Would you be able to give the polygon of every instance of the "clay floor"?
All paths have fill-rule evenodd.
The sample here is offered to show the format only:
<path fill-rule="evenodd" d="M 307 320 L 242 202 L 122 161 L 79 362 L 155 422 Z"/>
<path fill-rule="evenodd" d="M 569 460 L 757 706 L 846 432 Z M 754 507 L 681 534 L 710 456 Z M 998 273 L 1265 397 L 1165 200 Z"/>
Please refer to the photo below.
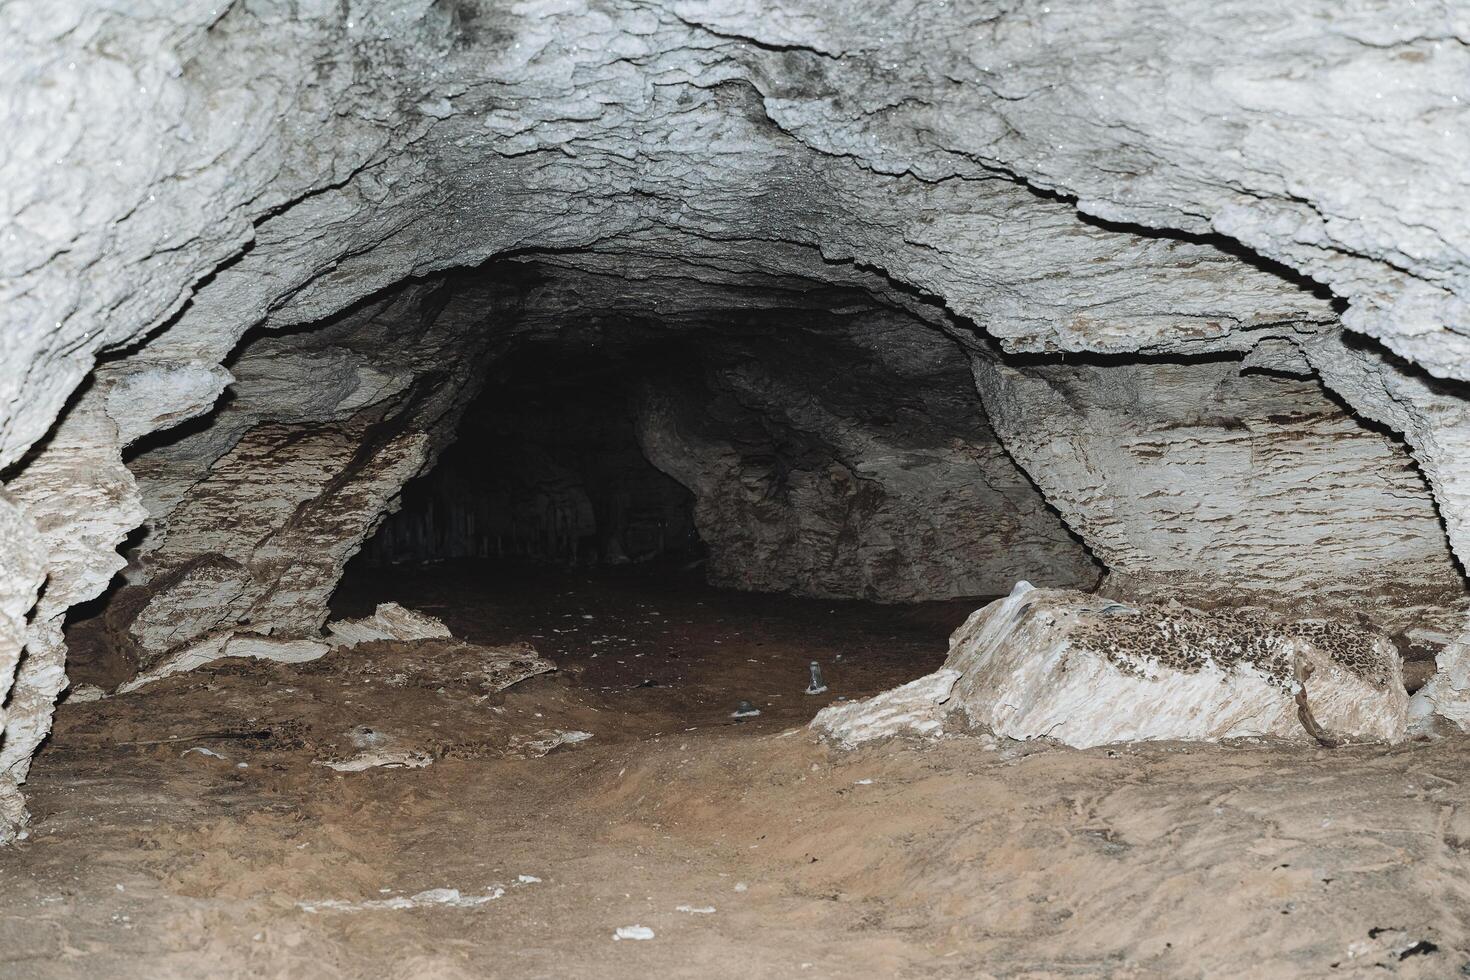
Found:
<path fill-rule="evenodd" d="M 0 976 L 112 978 L 817 977 L 1451 977 L 1470 974 L 1470 738 L 1327 751 L 1296 744 L 1156 745 L 1084 751 L 958 735 L 931 743 L 895 742 L 844 754 L 816 742 L 802 726 L 825 702 L 873 693 L 933 669 L 973 601 L 898 608 L 721 593 L 695 584 L 689 570 L 486 574 L 460 565 L 358 579 L 338 597 L 339 615 L 361 615 L 388 598 L 443 618 L 459 637 L 483 643 L 527 641 L 561 668 L 488 697 L 468 683 L 422 683 L 394 666 L 392 649 L 295 666 L 229 661 L 100 703 L 64 704 L 28 786 L 34 818 L 28 838 L 0 854 Z M 426 767 L 339 772 L 319 763 L 341 757 L 347 732 L 369 728 L 434 760 Z M 832 690 L 819 698 L 802 694 L 808 660 L 822 661 Z M 727 717 L 742 697 L 762 707 L 754 720 Z M 650 928 L 653 939 L 613 940 L 617 928 Z M 538 754 L 571 730 L 594 737 Z"/>

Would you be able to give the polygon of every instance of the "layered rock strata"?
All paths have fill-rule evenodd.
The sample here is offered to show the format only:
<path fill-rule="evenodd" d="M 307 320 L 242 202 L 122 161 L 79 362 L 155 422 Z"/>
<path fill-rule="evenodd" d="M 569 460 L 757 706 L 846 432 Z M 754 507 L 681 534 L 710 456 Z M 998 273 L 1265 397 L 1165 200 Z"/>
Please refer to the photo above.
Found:
<path fill-rule="evenodd" d="M 1106 590 L 1123 597 L 1269 606 L 1283 612 L 1351 619 L 1361 614 L 1392 630 L 1456 629 L 1466 610 L 1464 583 L 1424 479 L 1400 441 L 1349 414 L 1316 381 L 1234 360 L 1013 364 L 987 356 L 974 359 L 977 388 L 1006 448 L 1108 571 Z"/>

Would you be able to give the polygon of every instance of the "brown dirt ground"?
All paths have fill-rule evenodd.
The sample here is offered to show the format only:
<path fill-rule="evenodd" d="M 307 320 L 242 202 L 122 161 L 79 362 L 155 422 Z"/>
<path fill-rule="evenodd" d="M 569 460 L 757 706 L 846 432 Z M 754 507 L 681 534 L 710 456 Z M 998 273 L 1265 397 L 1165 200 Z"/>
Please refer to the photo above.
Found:
<path fill-rule="evenodd" d="M 340 613 L 354 616 L 387 598 L 442 616 L 458 636 L 481 643 L 527 640 L 562 669 L 489 697 L 464 685 L 404 685 L 384 673 L 229 662 L 100 703 L 64 705 L 28 788 L 35 819 L 28 839 L 0 853 L 0 977 L 306 977 L 340 978 L 586 977 L 1454 977 L 1470 973 L 1470 739 L 1330 751 L 1280 744 L 1131 746 L 1083 751 L 964 735 L 933 742 L 896 741 L 844 754 L 814 741 L 801 726 L 823 702 L 877 692 L 936 667 L 948 632 L 975 602 L 897 608 L 717 593 L 677 575 L 512 572 L 488 577 L 448 566 L 359 581 L 339 597 Z M 343 732 L 364 724 L 436 757 L 431 767 L 339 773 L 312 763 L 342 750 Z M 297 903 L 374 901 L 447 887 L 475 897 L 499 886 L 505 893 L 476 907 L 307 912 Z M 512 738 L 575 728 L 595 738 L 536 759 L 510 749 Z M 807 660 L 822 660 L 833 691 L 823 698 L 802 695 Z M 655 930 L 652 941 L 612 941 L 615 928 L 639 923 Z M 739 698 L 756 700 L 764 714 L 746 723 L 727 718 Z M 227 758 L 181 753 L 199 744 Z"/>

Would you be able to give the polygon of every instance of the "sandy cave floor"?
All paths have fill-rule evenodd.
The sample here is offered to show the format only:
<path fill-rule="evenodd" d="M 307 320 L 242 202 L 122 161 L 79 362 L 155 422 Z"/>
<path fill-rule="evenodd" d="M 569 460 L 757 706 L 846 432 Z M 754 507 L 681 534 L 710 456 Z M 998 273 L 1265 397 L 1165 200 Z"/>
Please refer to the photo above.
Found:
<path fill-rule="evenodd" d="M 65 705 L 28 786 L 34 819 L 29 838 L 0 853 L 0 976 L 7 977 L 1109 977 L 1470 976 L 1470 738 L 1327 751 L 1296 744 L 1157 745 L 1083 751 L 964 735 L 928 743 L 897 741 L 843 754 L 818 743 L 799 726 L 832 697 L 869 695 L 932 669 L 973 601 L 900 608 L 719 593 L 682 572 L 476 573 L 457 565 L 356 580 L 337 598 L 341 615 L 359 615 L 386 598 L 441 616 L 459 636 L 481 643 L 528 641 L 562 668 L 489 697 L 467 684 L 421 685 L 394 668 L 392 648 L 361 653 L 384 662 L 381 672 L 339 655 L 305 667 L 230 661 L 104 702 Z M 343 756 L 348 732 L 366 726 L 435 760 L 427 768 L 340 773 L 318 763 Z M 802 695 L 807 660 L 821 660 L 833 690 L 823 698 Z M 577 729 L 595 737 L 537 758 L 528 745 Z M 449 889 L 408 908 L 341 908 Z M 737 723 L 727 716 L 742 697 L 763 707 L 760 718 Z M 615 929 L 638 924 L 654 930 L 651 941 L 613 941 Z"/>

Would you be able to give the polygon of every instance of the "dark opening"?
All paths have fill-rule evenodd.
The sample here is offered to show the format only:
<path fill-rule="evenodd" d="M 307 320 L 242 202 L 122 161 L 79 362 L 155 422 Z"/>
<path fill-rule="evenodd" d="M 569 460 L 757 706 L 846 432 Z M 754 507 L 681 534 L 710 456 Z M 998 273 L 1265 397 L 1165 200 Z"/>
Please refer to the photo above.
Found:
<path fill-rule="evenodd" d="M 662 369 L 662 359 L 635 350 L 628 358 L 587 353 L 567 354 L 534 347 L 512 354 L 496 365 L 481 394 L 466 410 L 455 440 L 431 472 L 405 488 L 400 511 L 389 517 L 361 553 L 361 563 L 370 567 L 451 559 L 525 559 L 539 564 L 614 565 L 645 562 L 662 556 L 695 557 L 699 551 L 691 491 L 654 467 L 643 454 L 636 433 L 638 403 L 651 371 Z"/>

